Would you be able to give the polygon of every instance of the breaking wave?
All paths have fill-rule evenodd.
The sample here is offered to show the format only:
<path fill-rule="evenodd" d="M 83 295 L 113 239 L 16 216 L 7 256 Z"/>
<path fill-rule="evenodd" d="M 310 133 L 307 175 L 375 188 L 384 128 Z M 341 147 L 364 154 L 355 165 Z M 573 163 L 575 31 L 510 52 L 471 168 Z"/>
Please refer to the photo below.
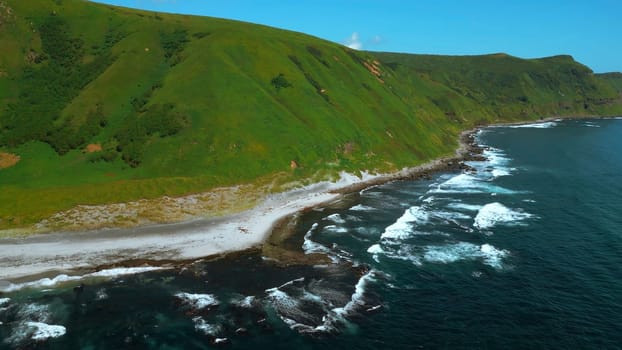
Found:
<path fill-rule="evenodd" d="M 429 219 L 429 214 L 425 209 L 419 206 L 413 206 L 405 211 L 403 215 L 394 223 L 386 228 L 384 234 L 383 232 L 380 239 L 401 240 L 410 237 L 413 233 L 413 229 L 415 225 L 427 222 Z"/>
<path fill-rule="evenodd" d="M 473 226 L 479 229 L 488 229 L 498 224 L 513 225 L 522 225 L 522 220 L 530 218 L 534 215 L 524 212 L 512 210 L 497 202 L 484 205 L 481 209 L 480 208 L 475 218 Z"/>
<path fill-rule="evenodd" d="M 501 127 L 514 128 L 537 128 L 541 129 L 550 128 L 554 127 L 558 125 L 557 122 L 553 121 L 550 121 L 546 122 L 542 122 L 527 124 L 511 125 L 503 126 Z"/>
<path fill-rule="evenodd" d="M 348 209 L 351 211 L 372 211 L 376 209 L 374 208 L 369 206 L 361 205 L 363 204 L 359 204 L 354 206 Z"/>
<path fill-rule="evenodd" d="M 238 299 L 234 299 L 230 301 L 231 304 L 240 308 L 246 309 L 250 309 L 255 307 L 257 303 L 257 298 L 254 296 L 245 296 L 243 297 Z"/>
<path fill-rule="evenodd" d="M 397 242 L 396 244 L 392 245 L 385 244 L 384 241 L 380 243 L 370 246 L 366 251 L 373 256 L 372 257 L 376 262 L 380 262 L 380 257 L 382 256 L 387 258 L 409 262 L 416 266 L 421 266 L 421 259 L 415 251 L 415 247 L 411 245 Z"/>
<path fill-rule="evenodd" d="M 332 233 L 347 233 L 348 231 L 348 229 L 344 227 L 342 227 L 335 225 L 328 225 L 323 227 L 323 231 L 326 231 Z"/>
<path fill-rule="evenodd" d="M 277 316 L 291 329 L 303 334 L 330 333 L 337 333 L 349 322 L 349 318 L 357 313 L 370 309 L 377 310 L 380 305 L 368 305 L 365 296 L 369 283 L 375 279 L 376 270 L 370 270 L 360 277 L 354 287 L 354 291 L 349 297 L 343 293 L 331 288 L 327 288 L 317 281 L 306 283 L 303 278 L 288 282 L 278 287 L 267 289 L 267 300 L 276 312 Z"/>
<path fill-rule="evenodd" d="M 83 275 L 73 276 L 62 274 L 52 278 L 44 278 L 34 281 L 14 284 L 10 282 L 8 285 L 0 287 L 0 292 L 12 292 L 27 288 L 43 288 L 52 287 L 63 283 L 81 280 L 91 278 L 112 278 L 127 275 L 137 274 L 165 269 L 164 267 L 134 267 L 130 268 L 115 268 L 103 270 Z"/>
<path fill-rule="evenodd" d="M 468 193 L 475 194 L 479 193 L 504 194 L 515 194 L 518 192 L 491 184 L 490 182 L 481 180 L 477 177 L 470 174 L 462 173 L 451 178 L 440 184 L 434 185 L 437 187 L 432 189 L 428 192 L 433 194 L 443 193 L 447 194 L 458 193 Z"/>
<path fill-rule="evenodd" d="M 504 250 L 500 250 L 489 244 L 478 245 L 465 242 L 454 243 L 456 244 L 432 246 L 425 247 L 425 252 L 423 258 L 425 261 L 435 263 L 452 263 L 464 260 L 469 260 L 482 259 L 483 263 L 497 269 L 502 269 L 502 259 L 508 255 L 508 252 Z"/>
<path fill-rule="evenodd" d="M 29 339 L 37 342 L 46 340 L 50 338 L 57 338 L 66 334 L 66 328 L 61 325 L 49 324 L 53 321 L 52 316 L 47 305 L 34 303 L 28 303 L 13 307 L 14 313 L 12 317 L 14 326 L 11 335 L 3 341 L 11 345 L 19 346 Z"/>
<path fill-rule="evenodd" d="M 207 307 L 219 305 L 219 302 L 214 295 L 210 294 L 193 294 L 184 292 L 180 292 L 174 295 L 178 298 L 185 304 L 188 305 L 194 309 L 202 309 Z"/>
<path fill-rule="evenodd" d="M 326 217 L 325 220 L 327 220 L 331 221 L 336 224 L 342 224 L 346 223 L 346 219 L 342 218 L 340 214 L 334 213 L 336 214 L 332 214 Z"/>
<path fill-rule="evenodd" d="M 66 334 L 66 327 L 59 325 L 50 325 L 45 323 L 39 322 L 28 322 L 25 324 L 29 327 L 34 329 L 34 333 L 31 335 L 31 339 L 38 341 L 45 340 L 49 338 L 57 338 Z"/>
<path fill-rule="evenodd" d="M 319 243 L 314 241 L 311 239 L 313 232 L 317 229 L 318 225 L 317 223 L 314 223 L 304 236 L 304 240 L 303 243 L 302 248 L 305 254 L 312 254 L 321 253 L 328 254 L 331 250 L 327 247 Z"/>

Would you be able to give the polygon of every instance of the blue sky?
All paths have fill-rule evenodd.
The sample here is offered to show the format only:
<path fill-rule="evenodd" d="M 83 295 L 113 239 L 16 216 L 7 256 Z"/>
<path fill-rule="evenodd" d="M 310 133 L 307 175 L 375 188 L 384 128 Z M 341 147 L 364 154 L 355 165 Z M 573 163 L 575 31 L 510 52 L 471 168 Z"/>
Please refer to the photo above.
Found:
<path fill-rule="evenodd" d="M 96 0 L 104 3 L 156 11 L 202 15 L 247 21 L 302 32 L 359 49 L 378 51 L 463 55 L 503 52 L 525 58 L 540 57 L 568 53 L 597 72 L 622 71 L 622 0 L 505 0 L 304 0 Z"/>

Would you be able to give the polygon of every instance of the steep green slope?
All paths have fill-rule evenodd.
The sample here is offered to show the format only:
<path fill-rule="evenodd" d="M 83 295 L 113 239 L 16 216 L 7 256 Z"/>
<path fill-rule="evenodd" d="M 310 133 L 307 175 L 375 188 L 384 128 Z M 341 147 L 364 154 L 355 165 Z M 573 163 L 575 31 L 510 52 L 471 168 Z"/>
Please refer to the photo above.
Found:
<path fill-rule="evenodd" d="M 425 95 L 448 115 L 464 121 L 478 119 L 477 114 L 487 122 L 493 120 L 513 120 L 555 115 L 571 116 L 576 115 L 595 115 L 619 113 L 619 94 L 609 82 L 599 78 L 588 68 L 576 62 L 569 56 L 558 56 L 526 60 L 503 54 L 497 54 L 478 56 L 445 56 L 378 53 L 375 55 L 386 65 L 393 68 L 397 74 L 410 77 L 415 84 L 433 83 L 437 87 L 426 91 L 423 87 L 418 92 Z"/>
<path fill-rule="evenodd" d="M 597 74 L 596 76 L 601 79 L 611 84 L 618 92 L 622 94 L 622 73 L 620 72 L 610 72 L 612 73 L 607 73 Z"/>
<path fill-rule="evenodd" d="M 364 169 L 393 170 L 454 152 L 458 131 L 479 124 L 554 115 L 614 114 L 620 112 L 615 89 L 567 56 L 530 61 L 499 55 L 466 58 L 357 52 L 317 38 L 258 25 L 211 18 L 150 13 L 72 0 L 0 0 L 0 152 L 20 156 L 18 164 L 0 169 L 0 229 L 32 224 L 54 213 L 81 204 L 98 204 L 204 191 L 216 187 L 263 181 L 283 182 Z"/>

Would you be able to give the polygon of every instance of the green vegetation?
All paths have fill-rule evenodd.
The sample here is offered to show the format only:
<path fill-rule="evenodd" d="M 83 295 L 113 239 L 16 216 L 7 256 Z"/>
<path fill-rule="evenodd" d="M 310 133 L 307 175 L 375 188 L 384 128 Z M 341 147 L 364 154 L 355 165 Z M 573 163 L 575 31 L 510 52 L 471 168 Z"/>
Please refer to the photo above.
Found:
<path fill-rule="evenodd" d="M 605 81 L 609 82 L 619 93 L 622 93 L 622 73 L 620 72 L 613 72 L 609 73 L 597 74 L 597 78 L 598 77 Z"/>
<path fill-rule="evenodd" d="M 149 13 L 74 0 L 0 0 L 12 9 L 11 16 L 2 20 L 0 36 L 0 151 L 18 155 L 21 161 L 9 168 L 0 169 L 0 229 L 30 225 L 56 212 L 82 204 L 98 204 L 187 194 L 224 186 L 274 180 L 275 184 L 333 175 L 342 170 L 354 172 L 364 169 L 390 171 L 453 153 L 459 131 L 481 124 L 555 116 L 622 114 L 620 75 L 596 75 L 567 55 L 526 61 L 503 54 L 455 57 L 361 52 L 302 34 L 256 25 L 212 18 Z M 87 153 L 85 147 L 96 144 L 102 151 Z"/>
<path fill-rule="evenodd" d="M 291 87 L 292 86 L 282 73 L 278 73 L 280 74 L 278 75 L 271 80 L 271 84 L 277 89 L 277 91 L 283 88 Z"/>

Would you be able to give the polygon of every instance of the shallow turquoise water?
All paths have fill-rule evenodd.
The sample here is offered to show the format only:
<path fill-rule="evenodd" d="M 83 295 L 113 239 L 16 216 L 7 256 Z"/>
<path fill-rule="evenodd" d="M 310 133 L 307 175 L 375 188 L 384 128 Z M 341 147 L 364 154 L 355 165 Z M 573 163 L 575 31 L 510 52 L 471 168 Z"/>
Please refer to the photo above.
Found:
<path fill-rule="evenodd" d="M 479 135 L 480 142 L 490 147 L 485 153 L 488 161 L 471 163 L 475 172 L 441 174 L 427 181 L 395 182 L 353 194 L 337 205 L 305 213 L 288 245 L 332 256 L 332 265 L 281 268 L 253 253 L 212 262 L 199 262 L 183 270 L 166 270 L 109 278 L 92 278 L 61 284 L 48 289 L 32 288 L 0 295 L 0 348 L 99 349 L 204 349 L 224 346 L 239 349 L 310 349 L 333 348 L 370 349 L 441 349 L 572 348 L 613 349 L 622 347 L 622 146 L 622 120 L 558 121 L 529 127 L 488 128 Z M 86 285 L 80 294 L 71 289 L 81 282 Z M 214 344 L 216 339 L 227 339 L 228 344 Z"/>

